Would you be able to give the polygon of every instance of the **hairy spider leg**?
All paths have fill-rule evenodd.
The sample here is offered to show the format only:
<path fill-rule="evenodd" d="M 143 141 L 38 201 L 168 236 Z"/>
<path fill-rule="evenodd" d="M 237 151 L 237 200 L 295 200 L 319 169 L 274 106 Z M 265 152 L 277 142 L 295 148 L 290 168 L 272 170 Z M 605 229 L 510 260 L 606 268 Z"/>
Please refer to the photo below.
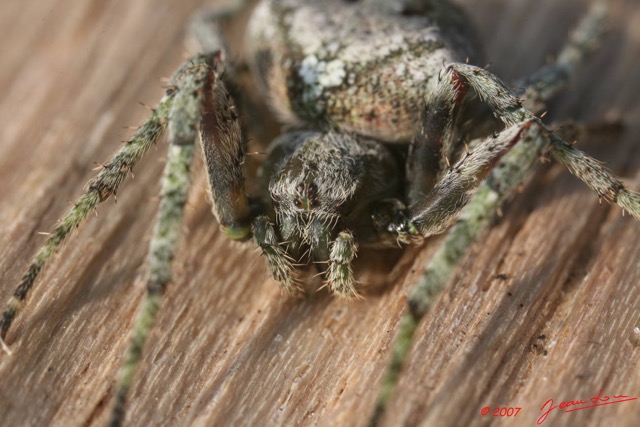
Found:
<path fill-rule="evenodd" d="M 604 34 L 611 0 L 594 0 L 585 15 L 571 33 L 565 45 L 553 63 L 548 64 L 529 76 L 524 77 L 515 83 L 516 93 L 522 100 L 524 107 L 536 114 L 546 109 L 545 103 L 566 88 L 571 78 L 585 62 L 588 56 L 596 50 Z"/>
<path fill-rule="evenodd" d="M 129 173 L 147 151 L 151 145 L 155 143 L 164 130 L 169 120 L 169 112 L 174 99 L 174 93 L 168 91 L 147 121 L 141 125 L 125 144 L 109 161 L 102 165 L 102 171 L 87 184 L 85 193 L 76 200 L 73 207 L 65 214 L 33 259 L 8 302 L 0 320 L 0 340 L 4 339 L 22 303 L 26 298 L 40 272 L 53 255 L 58 251 L 71 231 L 79 226 L 90 212 L 94 211 L 97 205 L 116 193 L 120 185 Z M 191 30 L 198 42 L 200 51 L 205 52 L 215 52 L 224 44 L 217 22 L 234 14 L 245 6 L 246 1 L 236 0 L 230 7 L 221 13 L 200 13 L 194 17 Z M 175 75 L 172 80 L 185 72 L 184 67 L 189 67 L 191 63 L 187 62 Z"/>
<path fill-rule="evenodd" d="M 87 183 L 84 194 L 77 199 L 69 210 L 58 223 L 45 242 L 33 258 L 11 298 L 8 302 L 0 320 L 0 339 L 4 339 L 22 303 L 26 298 L 38 275 L 50 259 L 60 248 L 70 233 L 82 223 L 89 213 L 93 212 L 97 205 L 116 193 L 121 183 L 147 151 L 151 145 L 155 143 L 167 125 L 169 113 L 174 97 L 174 93 L 167 93 L 150 117 L 113 156 L 110 160 L 103 165 L 101 172 Z"/>
<path fill-rule="evenodd" d="M 481 183 L 495 166 L 499 160 L 521 140 L 523 135 L 536 122 L 532 119 L 525 122 L 512 125 L 499 133 L 480 140 L 474 150 L 466 155 L 454 165 L 445 172 L 431 192 L 425 197 L 409 206 L 405 223 L 398 227 L 400 238 L 406 241 L 418 239 L 443 232 L 457 216 L 460 211 L 469 201 L 473 192 Z"/>
<path fill-rule="evenodd" d="M 294 277 L 292 260 L 281 243 L 276 229 L 266 216 L 261 215 L 254 218 L 254 212 L 251 212 L 249 199 L 245 190 L 245 174 L 244 165 L 245 155 L 238 113 L 231 96 L 224 86 L 223 81 L 217 80 L 213 85 L 203 104 L 201 127 L 201 137 L 203 154 L 205 161 L 213 212 L 224 234 L 230 239 L 243 241 L 252 237 L 261 250 L 272 277 L 280 283 L 285 292 L 295 295 L 301 293 L 301 287 Z"/>
<path fill-rule="evenodd" d="M 516 188 L 524 182 L 549 143 L 542 134 L 540 126 L 531 126 L 522 136 L 524 143 L 516 145 L 496 166 L 451 227 L 424 269 L 419 279 L 412 289 L 407 302 L 408 308 L 399 325 L 399 329 L 392 350 L 391 360 L 384 375 L 374 410 L 369 421 L 370 426 L 378 425 L 399 378 L 402 367 L 408 355 L 418 323 L 428 312 L 471 245 L 494 217 L 498 209 Z M 539 112 L 544 108 L 544 103 L 566 87 L 568 80 L 584 62 L 587 56 L 595 50 L 601 39 L 607 17 L 607 1 L 596 1 L 573 32 L 569 40 L 553 64 L 548 65 L 531 77 L 520 80 L 519 86 L 527 85 L 519 91 L 523 104 Z"/>
<path fill-rule="evenodd" d="M 325 285 L 337 296 L 345 298 L 356 298 L 360 296 L 356 289 L 352 266 L 352 262 L 357 255 L 357 245 L 353 233 L 348 230 L 340 231 L 332 242 L 332 229 L 330 224 L 322 220 L 316 219 L 310 227 L 310 234 L 309 238 L 314 262 L 319 263 L 326 264 L 327 268 L 322 274 L 325 279 Z"/>
<path fill-rule="evenodd" d="M 453 91 L 443 85 L 439 85 L 438 90 L 426 102 L 421 121 L 421 128 L 412 141 L 409 151 L 406 168 L 407 194 L 407 202 L 412 205 L 424 199 L 427 194 L 434 188 L 442 177 L 446 170 L 451 169 L 451 161 L 458 136 L 456 131 L 459 119 L 462 104 L 468 89 L 467 85 L 459 84 Z"/>
<path fill-rule="evenodd" d="M 162 298 L 168 285 L 172 279 L 172 264 L 181 232 L 184 208 L 190 186 L 190 173 L 197 136 L 197 125 L 200 118 L 201 104 L 205 92 L 218 81 L 221 70 L 221 56 L 218 52 L 210 55 L 199 55 L 186 62 L 175 75 L 168 88 L 173 100 L 168 110 L 169 146 L 167 161 L 162 178 L 161 199 L 150 243 L 147 264 L 149 269 L 146 281 L 146 291 L 133 327 L 132 339 L 119 372 L 116 388 L 116 397 L 111 413 L 110 426 L 121 426 L 126 414 L 126 399 L 142 354 L 142 350 L 156 319 Z"/>
<path fill-rule="evenodd" d="M 291 256 L 287 253 L 286 246 L 283 245 L 278 237 L 278 233 L 274 225 L 267 216 L 262 215 L 257 217 L 253 224 L 252 228 L 255 242 L 259 247 L 265 259 L 271 275 L 282 287 L 285 292 L 291 295 L 295 295 L 303 293 L 302 286 L 294 275 L 294 261 Z"/>
<path fill-rule="evenodd" d="M 331 246 L 331 248 L 327 273 L 327 283 L 333 293 L 343 297 L 357 297 L 359 296 L 354 285 L 355 282 L 353 277 L 352 262 L 357 254 L 357 246 L 353 234 L 349 231 L 341 231 Z"/>
<path fill-rule="evenodd" d="M 539 120 L 534 114 L 523 107 L 521 102 L 510 89 L 495 76 L 483 69 L 465 64 L 452 64 L 449 69 L 452 75 L 463 77 L 479 95 L 492 109 L 495 115 L 507 125 L 511 125 L 532 120 L 540 127 L 544 138 L 548 140 L 549 155 L 564 166 L 573 174 L 582 181 L 602 198 L 611 203 L 615 203 L 630 213 L 636 218 L 640 220 L 640 195 L 625 188 L 622 182 L 597 161 L 561 138 Z"/>
<path fill-rule="evenodd" d="M 213 212 L 224 234 L 230 239 L 242 241 L 251 239 L 253 219 L 244 185 L 245 181 L 244 164 L 245 154 L 238 111 L 231 96 L 222 81 L 222 75 L 230 64 L 225 62 L 225 40 L 219 27 L 220 22 L 232 16 L 242 9 L 246 2 L 236 1 L 229 8 L 217 13 L 200 12 L 193 17 L 190 30 L 203 54 L 197 55 L 183 66 L 171 86 L 176 95 L 169 113 L 170 148 L 163 178 L 161 201 L 151 242 L 148 261 L 149 269 L 147 292 L 134 325 L 132 342 L 120 370 L 110 425 L 114 427 L 122 424 L 126 415 L 126 399 L 136 368 L 140 361 L 144 344 L 154 324 L 165 289 L 172 279 L 172 263 L 177 247 L 189 185 L 189 176 L 199 124 L 201 146 L 207 173 Z"/>
<path fill-rule="evenodd" d="M 251 213 L 249 207 L 249 202 L 245 189 L 245 173 L 244 168 L 245 152 L 242 140 L 242 133 L 237 109 L 231 96 L 220 79 L 216 79 L 206 93 L 202 105 L 200 130 L 203 156 L 205 161 L 213 212 L 224 234 L 230 239 L 243 241 L 251 238 Z"/>

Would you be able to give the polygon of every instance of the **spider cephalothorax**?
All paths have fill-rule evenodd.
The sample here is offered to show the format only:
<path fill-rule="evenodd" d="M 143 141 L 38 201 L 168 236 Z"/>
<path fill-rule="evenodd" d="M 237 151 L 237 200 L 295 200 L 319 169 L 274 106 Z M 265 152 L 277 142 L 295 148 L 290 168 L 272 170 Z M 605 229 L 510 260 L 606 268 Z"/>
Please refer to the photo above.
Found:
<path fill-rule="evenodd" d="M 295 237 L 309 243 L 310 224 L 317 223 L 329 227 L 335 227 L 338 222 L 351 227 L 366 226 L 366 218 L 360 218 L 372 201 L 385 197 L 397 194 L 399 185 L 394 158 L 384 146 L 372 140 L 334 133 L 319 133 L 305 132 L 290 134 L 278 141 L 268 157 L 267 162 L 272 173 L 269 178 L 269 191 L 275 213 L 283 235 Z M 308 227 L 296 228 L 298 217 Z"/>
<path fill-rule="evenodd" d="M 358 236 L 361 242 L 372 244 L 382 242 L 372 221 L 371 212 L 376 202 L 398 194 L 400 186 L 395 158 L 381 143 L 367 138 L 333 132 L 299 132 L 286 135 L 276 140 L 267 158 L 262 173 L 262 179 L 269 182 L 268 191 L 273 209 L 271 218 L 289 256 L 299 263 L 306 261 L 301 258 L 308 252 L 312 261 L 319 264 L 329 263 L 329 272 L 335 269 L 336 258 L 353 258 L 356 250 L 351 232 Z M 335 291 L 354 294 L 354 289 L 347 283 L 329 283 Z M 334 241 L 341 242 L 344 247 L 335 246 L 333 259 L 330 252 Z M 292 278 L 286 275 L 277 279 L 292 284 Z M 345 274 L 351 275 L 347 264 Z M 338 240 L 339 231 L 345 231 Z"/>

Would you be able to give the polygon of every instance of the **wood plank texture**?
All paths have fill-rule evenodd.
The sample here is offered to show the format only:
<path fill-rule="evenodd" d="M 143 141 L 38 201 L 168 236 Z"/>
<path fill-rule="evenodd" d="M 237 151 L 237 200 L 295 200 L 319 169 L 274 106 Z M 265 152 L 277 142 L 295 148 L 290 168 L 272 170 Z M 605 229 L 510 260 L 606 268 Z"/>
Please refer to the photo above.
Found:
<path fill-rule="evenodd" d="M 640 259 L 640 225 L 618 208 L 599 204 L 596 196 L 558 165 L 542 165 L 535 177 L 504 209 L 504 213 L 470 252 L 432 312 L 421 324 L 408 364 L 384 419 L 385 425 L 534 425 L 544 401 L 587 399 L 599 392 L 640 397 L 640 333 Z M 218 231 L 207 202 L 201 160 L 197 161 L 175 273 L 130 396 L 129 426 L 174 425 L 366 425 L 409 290 L 438 243 L 435 238 L 418 248 L 380 253 L 362 250 L 358 262 L 358 280 L 367 285 L 363 301 L 343 302 L 320 291 L 300 300 L 283 297 L 255 250 L 228 242 Z M 137 102 L 153 105 L 161 98 L 161 82 L 185 57 L 183 23 L 205 0 L 135 0 L 4 0 L 0 17 L 0 88 L 0 302 L 5 303 L 43 238 L 36 233 L 49 230 L 93 174 L 94 163 L 105 160 L 147 113 Z M 7 338 L 14 355 L 0 354 L 0 425 L 104 425 L 131 324 L 142 294 L 145 255 L 155 210 L 165 143 L 149 153 L 120 191 L 116 205 L 110 199 L 85 223 L 43 273 Z M 605 163 L 634 189 L 640 189 L 640 6 L 636 0 L 615 0 L 611 30 L 602 49 L 550 109 L 550 118 L 586 120 L 614 115 L 622 117 L 628 127 L 619 140 L 586 140 L 582 147 Z M 492 70 L 509 81 L 533 71 L 560 48 L 567 33 L 586 8 L 587 1 L 461 0 L 476 20 Z M 554 411 L 548 425 L 640 426 L 639 400 L 570 413 Z M 483 406 L 523 407 L 516 419 L 480 416 Z"/>

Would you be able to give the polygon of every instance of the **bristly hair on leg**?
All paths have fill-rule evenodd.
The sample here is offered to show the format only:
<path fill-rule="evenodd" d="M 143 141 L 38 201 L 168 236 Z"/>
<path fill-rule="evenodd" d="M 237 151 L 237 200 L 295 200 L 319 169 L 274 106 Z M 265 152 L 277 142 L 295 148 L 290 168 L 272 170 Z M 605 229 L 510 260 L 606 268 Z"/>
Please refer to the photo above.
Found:
<path fill-rule="evenodd" d="M 532 126 L 523 137 L 523 141 L 517 145 L 498 163 L 461 213 L 455 224 L 451 226 L 436 252 L 429 261 L 409 297 L 407 311 L 400 322 L 398 332 L 392 348 L 391 360 L 388 366 L 377 398 L 376 405 L 369 421 L 370 426 L 377 426 L 398 381 L 404 362 L 407 357 L 418 323 L 426 314 L 442 291 L 470 246 L 487 226 L 499 208 L 514 190 L 523 183 L 549 143 L 549 139 L 542 135 L 543 129 L 538 126 Z M 569 42 L 559 55 L 556 62 L 545 67 L 530 77 L 520 81 L 522 104 L 538 112 L 544 107 L 544 103 L 566 87 L 569 78 L 597 46 L 603 34 L 607 15 L 607 1 L 596 1 L 571 36 Z M 637 194 L 626 191 L 618 194 L 617 203 L 625 209 L 635 208 L 636 212 L 640 210 Z"/>
<path fill-rule="evenodd" d="M 169 93 L 161 100 L 159 105 L 152 113 L 151 117 L 142 125 L 138 129 L 119 151 L 104 165 L 100 173 L 88 183 L 85 189 L 85 193 L 76 200 L 72 208 L 65 214 L 31 262 L 3 312 L 0 322 L 0 338 L 5 338 L 21 304 L 26 298 L 36 279 L 41 270 L 62 245 L 71 231 L 78 227 L 90 213 L 94 211 L 97 205 L 116 193 L 121 183 L 134 166 L 158 138 L 167 125 L 169 112 L 173 99 L 173 94 Z"/>
<path fill-rule="evenodd" d="M 134 324 L 132 340 L 120 369 L 116 389 L 116 399 L 111 414 L 110 427 L 120 426 L 124 422 L 127 395 L 132 383 L 136 369 L 142 356 L 142 350 L 156 319 L 164 292 L 172 277 L 172 264 L 181 232 L 184 207 L 187 200 L 190 183 L 190 172 L 196 143 L 201 101 L 204 97 L 203 92 L 210 89 L 219 77 L 219 56 L 213 55 L 212 61 L 208 56 L 202 55 L 191 60 L 176 74 L 171 85 L 174 99 L 169 111 L 169 138 L 170 142 L 167 160 L 162 178 L 161 199 L 152 236 L 150 242 L 147 263 L 149 269 L 147 279 L 147 292 L 143 300 Z"/>

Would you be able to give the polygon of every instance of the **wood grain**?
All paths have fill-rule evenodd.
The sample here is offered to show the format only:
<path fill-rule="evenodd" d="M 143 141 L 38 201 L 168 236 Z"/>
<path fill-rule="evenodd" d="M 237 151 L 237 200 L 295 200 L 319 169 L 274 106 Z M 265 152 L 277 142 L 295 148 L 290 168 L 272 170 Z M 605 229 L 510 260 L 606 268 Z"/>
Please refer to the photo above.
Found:
<path fill-rule="evenodd" d="M 517 195 L 466 258 L 432 313 L 422 322 L 406 369 L 384 420 L 386 425 L 534 425 L 543 402 L 587 399 L 599 392 L 640 397 L 640 314 L 640 225 L 615 207 L 599 204 L 597 198 L 558 165 L 543 165 L 533 181 Z M 438 241 L 402 251 L 360 253 L 357 277 L 365 284 L 366 300 L 345 303 L 319 291 L 300 301 L 282 296 L 255 250 L 228 243 L 218 231 L 206 200 L 203 171 L 198 161 L 175 275 L 131 393 L 128 425 L 366 425 L 407 295 Z M 137 102 L 154 105 L 161 96 L 161 81 L 184 59 L 183 23 L 204 1 L 139 0 L 135 1 L 5 0 L 0 18 L 1 86 L 0 116 L 0 301 L 6 301 L 43 237 L 36 232 L 49 230 L 93 174 L 93 163 L 105 160 L 132 131 L 123 127 L 140 123 L 148 113 Z M 158 183 L 165 143 L 151 152 L 121 189 L 116 205 L 110 200 L 79 231 L 46 269 L 7 338 L 14 355 L 0 354 L 0 425 L 104 425 L 133 316 L 143 293 L 144 258 L 157 202 Z M 550 119 L 589 119 L 620 115 L 628 126 L 620 139 L 588 140 L 581 145 L 624 178 L 631 188 L 640 189 L 640 7 L 635 0 L 613 1 L 613 21 L 605 45 L 560 99 L 550 105 Z M 510 80 L 533 71 L 557 50 L 587 5 L 585 0 L 541 3 L 533 0 L 464 1 L 479 27 L 493 71 Z M 640 402 L 634 401 L 571 413 L 553 412 L 547 425 L 640 425 Z M 483 406 L 523 407 L 516 419 L 480 416 Z"/>

